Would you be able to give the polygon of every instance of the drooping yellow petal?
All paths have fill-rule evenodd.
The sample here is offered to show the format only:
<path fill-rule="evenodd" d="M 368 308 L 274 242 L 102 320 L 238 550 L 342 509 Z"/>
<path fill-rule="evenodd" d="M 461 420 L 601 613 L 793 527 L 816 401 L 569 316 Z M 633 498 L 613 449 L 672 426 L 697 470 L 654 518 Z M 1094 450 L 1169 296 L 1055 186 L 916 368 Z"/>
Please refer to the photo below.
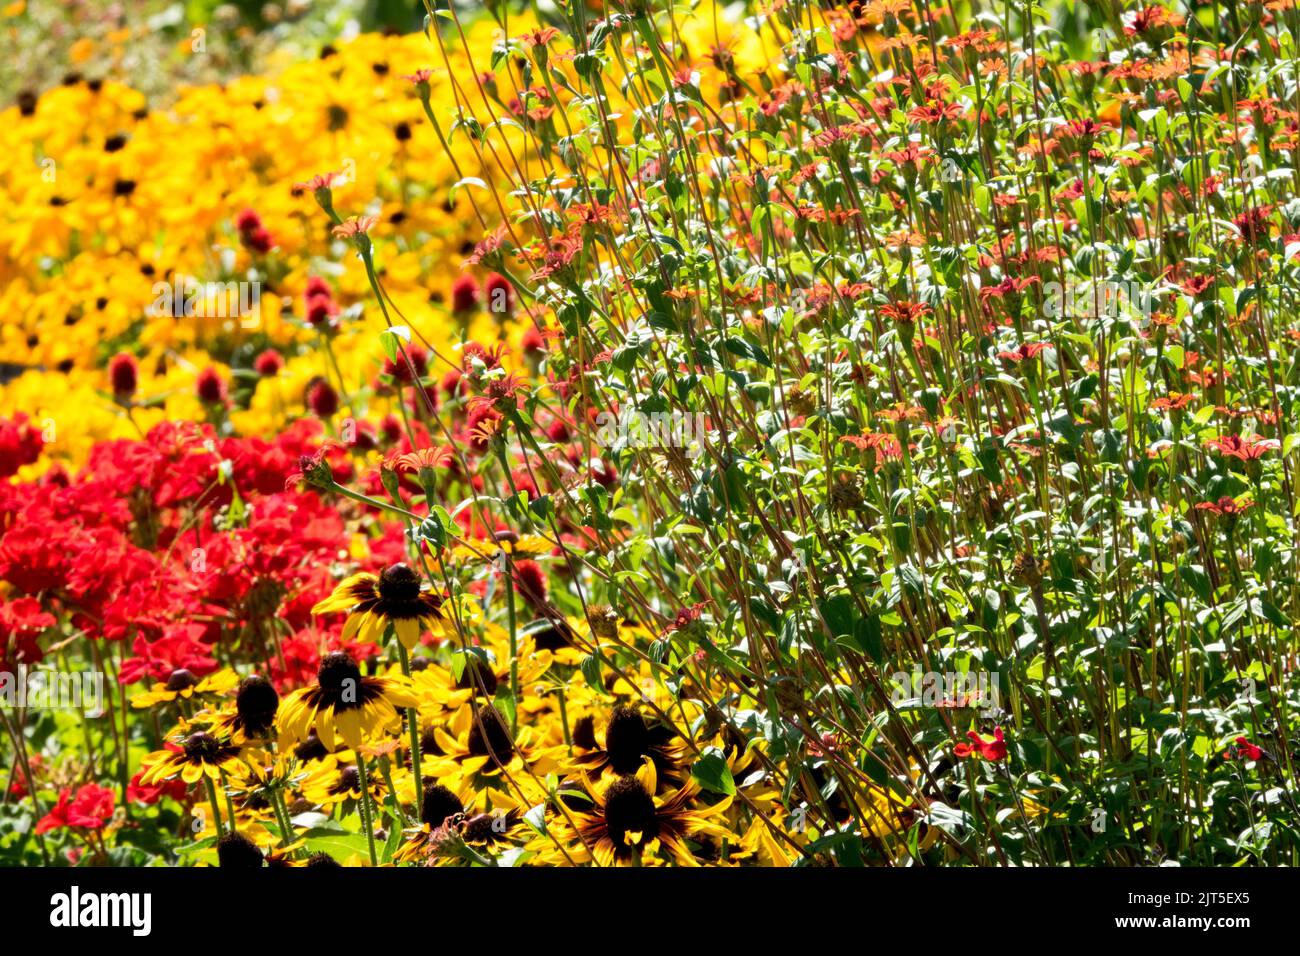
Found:
<path fill-rule="evenodd" d="M 636 776 L 648 793 L 653 797 L 657 791 L 657 772 L 653 761 L 650 757 L 644 756 L 641 768 L 638 769 Z"/>
<path fill-rule="evenodd" d="M 419 640 L 422 628 L 420 619 L 409 618 L 411 619 L 399 619 L 394 621 L 395 629 L 399 640 L 408 652 L 414 649 Z"/>
<path fill-rule="evenodd" d="M 376 643 L 382 635 L 384 629 L 385 619 L 381 614 L 372 611 L 365 614 L 359 630 L 359 640 L 364 643 Z"/>
<path fill-rule="evenodd" d="M 339 584 L 329 596 L 312 607 L 312 614 L 316 615 L 347 610 L 357 604 L 356 585 L 365 582 L 373 586 L 377 581 L 376 575 L 365 572 L 361 572 L 347 578 Z"/>

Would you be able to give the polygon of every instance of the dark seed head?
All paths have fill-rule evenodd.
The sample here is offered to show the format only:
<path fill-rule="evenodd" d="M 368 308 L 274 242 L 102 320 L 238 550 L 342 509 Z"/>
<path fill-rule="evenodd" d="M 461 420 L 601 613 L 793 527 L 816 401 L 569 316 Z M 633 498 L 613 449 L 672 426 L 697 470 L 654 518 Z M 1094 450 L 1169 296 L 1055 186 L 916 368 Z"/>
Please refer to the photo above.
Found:
<path fill-rule="evenodd" d="M 403 121 L 398 123 L 395 128 L 394 133 L 397 140 L 401 142 L 410 141 L 412 134 L 409 124 Z"/>
<path fill-rule="evenodd" d="M 304 763 L 321 759 L 329 753 L 313 730 L 295 749 L 295 755 L 299 761 Z"/>
<path fill-rule="evenodd" d="M 596 749 L 598 745 L 594 730 L 594 719 L 592 715 L 588 714 L 582 716 L 575 722 L 572 733 L 572 743 L 577 747 L 588 750 Z"/>
<path fill-rule="evenodd" d="M 247 730 L 253 733 L 260 733 L 269 729 L 273 724 L 278 707 L 279 697 L 273 685 L 266 677 L 259 675 L 251 675 L 243 680 L 239 687 L 236 700 L 237 711 Z"/>
<path fill-rule="evenodd" d="M 336 791 L 341 793 L 355 791 L 360 791 L 361 785 L 361 779 L 357 767 L 353 766 L 348 766 L 340 771 L 339 778 L 336 787 Z"/>
<path fill-rule="evenodd" d="M 432 828 L 440 826 L 450 817 L 465 810 L 458 797 L 448 788 L 440 784 L 433 784 L 424 788 L 421 806 L 421 821 Z"/>
<path fill-rule="evenodd" d="M 482 813 L 476 815 L 467 821 L 461 831 L 461 835 L 466 841 L 478 843 L 485 843 L 493 840 L 495 832 L 494 823 L 497 818 L 491 813 Z"/>
<path fill-rule="evenodd" d="M 569 629 L 567 624 L 551 621 L 539 630 L 531 632 L 534 645 L 538 650 L 554 651 L 573 646 L 569 636 Z"/>
<path fill-rule="evenodd" d="M 318 681 L 322 690 L 341 696 L 345 690 L 352 690 L 355 697 L 362 679 L 361 671 L 354 659 L 348 653 L 341 651 L 334 651 L 322 658 L 318 671 Z"/>
<path fill-rule="evenodd" d="M 379 577 L 378 590 L 382 601 L 386 604 L 405 604 L 416 600 L 420 593 L 420 578 L 408 565 L 396 563 L 384 570 Z"/>
<path fill-rule="evenodd" d="M 319 852 L 310 856 L 304 865 L 306 868 L 335 869 L 342 869 L 342 865 L 326 852 Z"/>
<path fill-rule="evenodd" d="M 461 675 L 457 682 L 457 689 L 470 689 L 476 694 L 483 693 L 489 697 L 494 697 L 499 683 L 491 667 L 481 658 L 475 655 L 466 655 L 466 663 Z"/>
<path fill-rule="evenodd" d="M 232 831 L 221 838 L 217 845 L 218 860 L 221 867 L 242 868 L 260 868 L 265 862 L 261 852 L 252 840 L 237 831 Z"/>
<path fill-rule="evenodd" d="M 167 691 L 177 692 L 196 685 L 198 681 L 195 675 L 187 669 L 175 669 L 171 674 L 166 684 Z"/>
<path fill-rule="evenodd" d="M 592 802 L 581 784 L 571 779 L 561 782 L 556 791 L 556 799 L 568 809 L 584 812 L 590 812 L 593 808 Z"/>
<path fill-rule="evenodd" d="M 136 183 L 133 179 L 119 179 L 114 181 L 113 191 L 115 196 L 122 197 L 130 196 L 135 191 Z"/>
<path fill-rule="evenodd" d="M 634 773 L 642 766 L 642 757 L 646 754 L 649 743 L 649 734 L 644 720 L 637 710 L 620 704 L 612 711 L 606 731 L 606 749 L 612 770 L 621 775 Z"/>
<path fill-rule="evenodd" d="M 473 720 L 468 736 L 468 747 L 471 754 L 477 756 L 489 756 L 493 760 L 487 767 L 494 770 L 498 764 L 504 765 L 510 761 L 514 748 L 509 729 L 504 719 L 494 705 L 489 704 L 476 707 Z"/>
<path fill-rule="evenodd" d="M 627 847 L 626 836 L 630 833 L 641 834 L 640 844 L 644 844 L 657 836 L 659 826 L 652 797 L 635 776 L 624 776 L 611 785 L 605 796 L 605 819 L 609 834 L 616 847 Z"/>
<path fill-rule="evenodd" d="M 183 746 L 186 757 L 192 760 L 204 761 L 213 760 L 220 753 L 221 747 L 220 742 L 210 734 L 203 732 L 196 732 L 185 739 Z"/>

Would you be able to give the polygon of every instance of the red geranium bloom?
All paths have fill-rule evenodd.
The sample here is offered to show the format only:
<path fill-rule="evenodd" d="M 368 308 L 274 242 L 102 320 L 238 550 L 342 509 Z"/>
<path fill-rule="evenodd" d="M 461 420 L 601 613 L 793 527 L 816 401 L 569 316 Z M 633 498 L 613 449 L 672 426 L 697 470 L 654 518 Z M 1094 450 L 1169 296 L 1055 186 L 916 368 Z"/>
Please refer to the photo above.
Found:
<path fill-rule="evenodd" d="M 55 807 L 38 822 L 35 833 L 42 834 L 55 829 L 67 827 L 97 830 L 102 828 L 114 814 L 114 795 L 112 790 L 93 784 L 87 784 L 80 787 L 74 799 L 69 788 L 63 789 Z"/>
<path fill-rule="evenodd" d="M 959 743 L 954 748 L 954 753 L 960 760 L 968 757 L 981 758 L 993 761 L 1000 761 L 1007 758 L 1007 750 L 1001 726 L 995 728 L 993 742 L 985 741 L 981 735 L 974 731 L 969 731 L 967 736 L 971 744 Z"/>

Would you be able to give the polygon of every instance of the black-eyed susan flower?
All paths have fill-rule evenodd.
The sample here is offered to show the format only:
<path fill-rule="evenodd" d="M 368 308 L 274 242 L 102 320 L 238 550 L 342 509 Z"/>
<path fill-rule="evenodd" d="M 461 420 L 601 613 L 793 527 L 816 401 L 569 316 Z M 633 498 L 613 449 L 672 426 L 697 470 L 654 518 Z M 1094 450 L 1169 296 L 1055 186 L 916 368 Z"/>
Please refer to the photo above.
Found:
<path fill-rule="evenodd" d="M 265 865 L 266 860 L 261 850 L 253 840 L 236 830 L 232 830 L 220 838 L 217 843 L 217 853 L 219 866 L 223 868 L 260 868 Z"/>
<path fill-rule="evenodd" d="M 184 734 L 177 742 L 169 742 L 166 749 L 149 755 L 143 761 L 144 770 L 140 779 L 141 784 L 148 786 L 179 776 L 187 784 L 196 783 L 205 777 L 214 781 L 220 780 L 223 771 L 239 767 L 242 749 L 228 738 L 203 728 Z"/>
<path fill-rule="evenodd" d="M 225 696 L 239 683 L 239 676 L 228 668 L 200 678 L 187 669 L 181 668 L 173 671 L 166 682 L 156 682 L 149 690 L 131 697 L 132 708 L 141 709 L 164 703 Z"/>
<path fill-rule="evenodd" d="M 456 791 L 443 783 L 431 782 L 424 787 L 420 802 L 420 826 L 406 831 L 404 843 L 395 855 L 400 862 L 409 862 L 425 858 L 430 847 L 433 834 L 450 821 L 456 821 L 464 815 L 467 806 L 473 799 L 473 789 L 463 780 L 458 782 Z"/>
<path fill-rule="evenodd" d="M 285 745 L 291 746 L 304 739 L 313 729 L 326 750 L 333 751 L 339 738 L 351 749 L 360 748 L 366 737 L 396 730 L 400 725 L 399 708 L 414 707 L 418 700 L 409 685 L 399 677 L 364 677 L 355 661 L 347 652 L 337 651 L 324 656 L 318 670 L 318 684 L 295 691 L 281 704 L 277 718 L 277 729 Z"/>
<path fill-rule="evenodd" d="M 280 701 L 279 695 L 272 683 L 262 675 L 251 675 L 239 683 L 234 708 L 223 713 L 217 720 L 217 725 L 228 732 L 235 743 L 242 743 L 250 739 L 264 738 L 273 728 Z"/>
<path fill-rule="evenodd" d="M 431 776 L 438 780 L 468 778 L 477 787 L 493 786 L 503 774 L 518 779 L 527 764 L 533 775 L 541 776 L 556 769 L 565 748 L 545 745 L 537 728 L 521 725 L 517 737 L 513 737 L 509 723 L 493 703 L 470 703 L 460 708 L 443 727 L 434 727 L 434 738 L 438 755 L 430 758 Z"/>
<path fill-rule="evenodd" d="M 473 698 L 494 698 L 498 688 L 510 684 L 511 676 L 509 636 L 501 627 L 489 623 L 483 625 L 484 644 L 454 657 L 450 668 L 431 663 L 412 675 L 412 681 L 422 695 L 422 716 L 428 715 L 431 704 L 434 709 L 454 710 Z M 531 688 L 545 674 L 552 662 L 552 654 L 537 650 L 529 638 L 523 636 L 517 644 L 517 680 L 520 688 Z"/>
<path fill-rule="evenodd" d="M 541 536 L 529 534 L 521 535 L 511 531 L 496 532 L 491 538 L 476 538 L 452 548 L 451 555 L 453 561 L 469 563 L 488 562 L 498 559 L 498 554 L 518 558 L 526 558 L 550 554 L 555 548 L 554 544 Z"/>
<path fill-rule="evenodd" d="M 362 798 L 361 774 L 352 754 L 346 751 L 326 757 L 301 783 L 301 793 L 305 799 L 327 811 L 345 802 L 357 802 Z M 377 802 L 382 802 L 388 790 L 380 774 L 367 773 L 366 784 L 372 798 Z"/>
<path fill-rule="evenodd" d="M 679 787 L 686 779 L 684 745 L 669 728 L 660 723 L 648 724 L 636 706 L 618 705 L 612 711 L 605 726 L 603 745 L 596 740 L 597 746 L 575 756 L 572 762 L 576 770 L 594 777 L 618 777 L 636 773 L 647 758 L 653 762 L 660 786 Z"/>
<path fill-rule="evenodd" d="M 330 596 L 312 607 L 313 614 L 347 611 L 349 615 L 342 633 L 343 640 L 357 639 L 363 642 L 374 642 L 382 636 L 386 627 L 391 624 L 399 639 L 408 651 L 415 647 L 423 631 L 441 632 L 441 598 L 422 589 L 419 576 L 405 564 L 395 563 L 378 575 L 366 572 L 355 574 L 341 582 Z"/>
<path fill-rule="evenodd" d="M 557 821 L 556 829 L 563 833 L 574 827 L 574 860 L 589 855 L 601 866 L 625 865 L 655 862 L 661 849 L 680 865 L 698 866 L 700 861 L 688 843 L 698 837 L 735 840 L 735 836 L 718 820 L 731 804 L 730 796 L 709 806 L 694 806 L 701 788 L 690 779 L 682 787 L 661 797 L 654 796 L 657 789 L 653 762 L 647 759 L 638 774 L 621 776 L 587 787 L 588 805 L 575 800 L 571 809 Z"/>

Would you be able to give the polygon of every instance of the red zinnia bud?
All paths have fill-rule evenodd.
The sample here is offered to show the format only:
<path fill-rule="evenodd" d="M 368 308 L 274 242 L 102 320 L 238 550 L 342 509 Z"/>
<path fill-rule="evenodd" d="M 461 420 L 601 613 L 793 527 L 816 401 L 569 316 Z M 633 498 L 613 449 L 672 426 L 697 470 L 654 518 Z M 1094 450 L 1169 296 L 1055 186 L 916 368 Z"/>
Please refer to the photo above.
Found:
<path fill-rule="evenodd" d="M 463 393 L 465 389 L 462 379 L 462 373 L 460 369 L 454 368 L 447 372 L 440 383 L 443 390 L 449 398 L 453 398 L 459 393 Z"/>
<path fill-rule="evenodd" d="M 130 399 L 135 393 L 138 383 L 138 367 L 135 357 L 125 352 L 120 352 L 111 359 L 108 367 L 109 375 L 114 396 L 120 400 Z"/>
<path fill-rule="evenodd" d="M 489 312 L 496 314 L 509 315 L 513 310 L 513 290 L 508 280 L 499 273 L 493 272 L 486 279 L 483 286 L 484 295 Z"/>
<path fill-rule="evenodd" d="M 329 322 L 332 317 L 337 314 L 338 308 L 328 294 L 314 296 L 307 302 L 306 311 L 306 321 L 314 327 L 318 327 Z"/>
<path fill-rule="evenodd" d="M 545 352 L 545 347 L 543 338 L 540 332 L 534 327 L 529 327 L 525 332 L 521 340 L 521 344 L 522 350 L 526 353 L 540 353 Z"/>
<path fill-rule="evenodd" d="M 309 302 L 313 297 L 320 295 L 324 296 L 328 298 L 332 298 L 332 291 L 326 280 L 319 276 L 310 276 L 307 281 L 303 296 L 305 302 Z"/>
<path fill-rule="evenodd" d="M 452 285 L 452 308 L 454 313 L 463 313 L 471 311 L 477 307 L 479 290 L 475 279 L 469 275 L 461 275 Z"/>
<path fill-rule="evenodd" d="M 243 241 L 246 246 L 256 252 L 264 254 L 270 251 L 274 244 L 271 234 L 264 228 L 259 228 L 242 234 Z"/>
<path fill-rule="evenodd" d="M 257 212 L 251 209 L 246 208 L 239 213 L 235 219 L 235 226 L 245 236 L 263 228 L 263 224 Z"/>
<path fill-rule="evenodd" d="M 306 399 L 307 405 L 316 416 L 323 419 L 332 417 L 338 410 L 339 406 L 338 394 L 329 383 L 322 380 L 318 380 L 310 385 L 307 390 Z"/>
<path fill-rule="evenodd" d="M 514 576 L 516 588 L 522 597 L 531 605 L 539 605 L 547 602 L 548 588 L 547 580 L 543 571 L 537 562 L 530 560 L 521 560 L 514 563 Z"/>
<path fill-rule="evenodd" d="M 611 487 L 618 481 L 618 472 L 616 468 L 613 464 L 600 460 L 598 460 L 592 463 L 591 474 L 592 479 L 597 482 L 606 487 Z"/>
<path fill-rule="evenodd" d="M 264 378 L 275 377 L 284 366 L 283 357 L 275 349 L 267 349 L 257 356 L 255 363 L 255 369 L 260 376 Z"/>
<path fill-rule="evenodd" d="M 390 413 L 381 421 L 380 426 L 384 438 L 387 443 L 395 443 L 400 439 L 403 433 L 403 428 L 401 420 L 394 413 Z"/>
<path fill-rule="evenodd" d="M 199 400 L 206 404 L 220 404 L 225 402 L 227 395 L 227 385 L 215 367 L 209 367 L 204 369 L 197 378 L 196 389 Z"/>
<path fill-rule="evenodd" d="M 427 353 L 421 346 L 413 345 L 405 348 L 405 352 L 410 362 L 410 366 L 400 353 L 395 360 L 384 359 L 383 373 L 402 382 L 411 382 L 411 368 L 413 367 L 417 376 L 422 379 L 427 373 Z"/>
<path fill-rule="evenodd" d="M 552 442 L 559 443 L 563 443 L 568 441 L 570 437 L 570 432 L 567 424 L 562 419 L 556 419 L 547 427 L 547 436 Z"/>

